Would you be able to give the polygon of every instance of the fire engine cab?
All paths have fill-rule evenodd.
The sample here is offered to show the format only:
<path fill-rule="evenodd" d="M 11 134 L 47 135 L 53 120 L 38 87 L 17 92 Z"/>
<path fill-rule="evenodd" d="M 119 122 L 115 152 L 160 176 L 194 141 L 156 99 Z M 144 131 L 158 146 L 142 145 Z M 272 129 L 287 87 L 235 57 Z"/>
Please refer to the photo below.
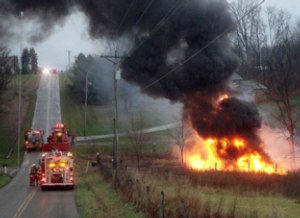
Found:
<path fill-rule="evenodd" d="M 27 151 L 31 150 L 32 149 L 38 150 L 42 150 L 44 143 L 43 138 L 44 132 L 42 130 L 38 129 L 30 129 L 26 131 L 25 132 L 25 147 Z"/>
<path fill-rule="evenodd" d="M 69 188 L 73 189 L 74 187 L 74 175 L 73 160 L 73 156 L 71 152 L 63 153 L 62 151 L 58 151 L 56 150 L 42 155 L 42 159 L 40 161 L 40 181 L 41 189 L 43 190 L 47 188 L 53 187 L 57 188 L 61 187 L 65 188 Z"/>
<path fill-rule="evenodd" d="M 57 149 L 61 151 L 68 151 L 70 148 L 70 138 L 69 133 L 67 129 L 64 124 L 58 123 L 51 129 L 52 133 L 51 134 L 47 139 L 47 144 L 45 144 L 43 150 L 45 151 L 49 151 Z"/>

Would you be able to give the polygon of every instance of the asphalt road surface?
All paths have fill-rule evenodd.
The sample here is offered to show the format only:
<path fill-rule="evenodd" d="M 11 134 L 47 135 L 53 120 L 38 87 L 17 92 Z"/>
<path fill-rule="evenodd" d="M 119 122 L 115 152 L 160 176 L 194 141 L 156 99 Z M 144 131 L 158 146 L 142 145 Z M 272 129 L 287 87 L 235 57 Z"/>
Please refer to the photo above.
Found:
<path fill-rule="evenodd" d="M 29 218 L 37 217 L 62 218 L 75 218 L 79 216 L 75 203 L 75 194 L 74 190 L 57 190 L 41 191 L 40 187 L 29 186 L 29 180 L 28 171 L 32 163 L 37 164 L 42 152 L 31 152 L 24 155 L 24 159 L 22 164 L 13 180 L 7 185 L 0 190 L 0 217 L 7 218 L 16 218 L 20 217 Z M 58 75 L 50 74 L 48 75 L 43 75 L 37 92 L 37 99 L 34 117 L 32 124 L 32 128 L 42 128 L 45 132 L 45 138 L 50 134 L 52 126 L 61 120 L 59 89 Z"/>

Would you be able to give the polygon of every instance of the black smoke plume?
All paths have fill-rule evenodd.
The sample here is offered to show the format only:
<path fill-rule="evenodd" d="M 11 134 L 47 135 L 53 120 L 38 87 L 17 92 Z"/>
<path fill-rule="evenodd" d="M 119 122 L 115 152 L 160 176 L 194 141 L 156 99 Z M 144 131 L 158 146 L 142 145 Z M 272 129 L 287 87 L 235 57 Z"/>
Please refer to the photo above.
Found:
<path fill-rule="evenodd" d="M 161 97 L 169 99 L 174 102 L 181 101 L 185 106 L 186 112 L 190 118 L 193 126 L 201 136 L 205 137 L 215 135 L 219 137 L 237 134 L 241 135 L 251 142 L 254 150 L 260 151 L 260 141 L 255 132 L 260 126 L 260 121 L 257 110 L 253 106 L 235 99 L 224 100 L 216 110 L 213 104 L 215 98 L 226 89 L 226 82 L 238 65 L 238 60 L 232 51 L 229 39 L 227 35 L 220 37 L 223 33 L 231 31 L 235 25 L 227 1 L 223 0 L 89 0 L 8 0 L 0 7 L 7 13 L 15 14 L 20 11 L 39 16 L 43 28 L 49 32 L 57 22 L 63 22 L 65 18 L 75 8 L 84 12 L 89 21 L 89 31 L 91 36 L 95 38 L 118 39 L 124 37 L 130 38 L 133 46 L 127 50 L 130 57 L 122 62 L 122 78 L 140 87 L 142 91 L 153 97 Z M 185 61 L 196 53 L 199 53 L 187 62 Z"/>

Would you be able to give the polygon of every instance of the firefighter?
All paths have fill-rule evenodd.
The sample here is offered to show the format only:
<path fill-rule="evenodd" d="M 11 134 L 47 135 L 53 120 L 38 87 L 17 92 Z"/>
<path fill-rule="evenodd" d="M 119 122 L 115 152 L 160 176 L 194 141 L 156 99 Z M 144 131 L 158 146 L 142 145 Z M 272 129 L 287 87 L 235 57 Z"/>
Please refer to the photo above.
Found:
<path fill-rule="evenodd" d="M 30 176 L 30 184 L 33 185 L 38 185 L 38 171 L 39 171 L 37 166 L 34 164 L 32 164 L 30 170 L 29 174 Z"/>

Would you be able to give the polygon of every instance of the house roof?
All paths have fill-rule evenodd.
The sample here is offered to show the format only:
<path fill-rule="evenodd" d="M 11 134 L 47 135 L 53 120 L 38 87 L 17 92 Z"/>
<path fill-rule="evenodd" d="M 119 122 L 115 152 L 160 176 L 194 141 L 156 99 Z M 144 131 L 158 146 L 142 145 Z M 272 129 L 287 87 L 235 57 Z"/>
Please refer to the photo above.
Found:
<path fill-rule="evenodd" d="M 243 79 L 238 73 L 234 73 L 230 76 L 229 81 L 242 81 Z"/>
<path fill-rule="evenodd" d="M 262 90 L 267 89 L 267 87 L 260 83 L 256 81 L 252 80 L 244 80 L 240 81 L 240 84 L 239 84 L 241 88 L 249 89 Z"/>

